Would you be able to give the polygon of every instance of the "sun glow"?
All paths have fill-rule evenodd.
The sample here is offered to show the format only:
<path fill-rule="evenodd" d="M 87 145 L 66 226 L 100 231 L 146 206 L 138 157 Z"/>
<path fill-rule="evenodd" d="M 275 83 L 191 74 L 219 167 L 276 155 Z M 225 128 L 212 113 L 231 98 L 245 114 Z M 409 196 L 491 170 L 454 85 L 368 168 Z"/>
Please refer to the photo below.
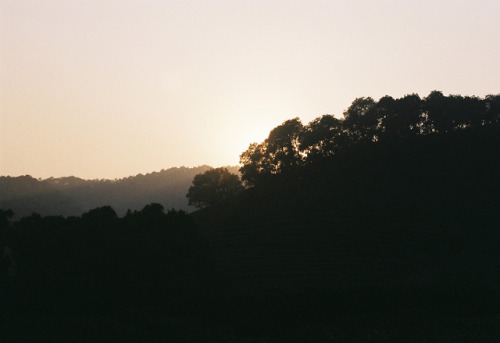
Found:
<path fill-rule="evenodd" d="M 268 2 L 190 1 L 123 0 L 96 5 L 95 1 L 45 1 L 17 0 L 2 2 L 0 10 L 0 175 L 31 175 L 44 177 L 74 175 L 87 178 L 118 177 L 183 165 L 190 166 L 205 164 L 220 166 L 238 163 L 240 154 L 253 142 L 262 142 L 272 129 L 291 118 L 301 117 L 303 124 L 328 112 L 339 117 L 356 97 L 369 96 L 377 99 L 387 94 L 394 96 L 415 93 L 424 95 L 437 88 L 447 94 L 464 94 L 482 96 L 498 91 L 500 43 L 497 0 L 466 1 L 457 7 L 451 0 L 431 3 L 390 0 L 380 4 L 372 2 L 295 1 L 293 6 L 283 1 Z"/>
<path fill-rule="evenodd" d="M 224 155 L 222 159 L 228 161 L 224 164 L 234 165 L 239 163 L 239 157 L 243 152 L 247 150 L 250 144 L 256 142 L 260 143 L 266 139 L 270 130 L 274 127 L 271 125 L 268 126 L 264 125 L 260 126 L 254 125 L 248 125 L 248 126 L 236 129 L 238 130 L 231 129 L 226 132 L 221 132 L 221 135 L 218 139 L 220 140 L 219 144 Z"/>

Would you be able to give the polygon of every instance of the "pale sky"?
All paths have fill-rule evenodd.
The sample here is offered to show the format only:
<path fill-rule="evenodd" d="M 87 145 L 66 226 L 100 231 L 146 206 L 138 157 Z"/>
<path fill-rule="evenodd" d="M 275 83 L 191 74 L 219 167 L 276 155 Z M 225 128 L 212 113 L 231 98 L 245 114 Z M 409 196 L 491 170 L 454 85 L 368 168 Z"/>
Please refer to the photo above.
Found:
<path fill-rule="evenodd" d="M 413 92 L 425 97 L 432 89 L 452 94 L 483 96 L 500 93 L 500 1 L 422 0 L 335 1 L 295 0 L 214 1 L 210 0 L 123 0 L 117 1 L 95 0 L 0 0 L 0 175 L 30 175 L 43 178 L 74 175 L 85 178 L 112 178 L 151 172 L 176 166 L 237 165 L 240 155 L 251 142 L 263 140 L 271 129 L 288 119 L 299 116 L 304 123 L 324 114 L 340 116 L 356 97 L 369 96 L 378 99 L 385 95 L 399 97 Z"/>

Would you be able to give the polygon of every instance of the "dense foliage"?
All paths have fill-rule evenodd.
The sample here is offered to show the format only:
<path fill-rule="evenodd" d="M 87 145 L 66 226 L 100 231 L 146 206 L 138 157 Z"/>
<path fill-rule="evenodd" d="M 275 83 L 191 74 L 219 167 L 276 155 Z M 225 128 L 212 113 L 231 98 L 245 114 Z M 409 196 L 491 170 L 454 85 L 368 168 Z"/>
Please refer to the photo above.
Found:
<path fill-rule="evenodd" d="M 500 95 L 490 95 L 484 98 L 456 96 L 444 96 L 441 92 L 433 91 L 424 99 L 414 94 L 397 99 L 387 96 L 381 98 L 378 102 L 369 97 L 355 99 L 349 108 L 344 112 L 344 119 L 338 119 L 331 115 L 327 115 L 317 118 L 306 125 L 302 124 L 299 118 L 288 120 L 271 131 L 267 139 L 261 143 L 252 143 L 246 151 L 241 154 L 240 158 L 242 178 L 248 185 L 253 186 L 266 181 L 273 175 L 294 173 L 298 167 L 314 164 L 326 160 L 355 146 L 406 141 L 412 137 L 450 133 L 463 130 L 494 126 L 500 124 Z"/>
<path fill-rule="evenodd" d="M 80 217 L 42 216 L 35 213 L 14 222 L 9 219 L 10 213 L 0 212 L 2 219 L 0 230 L 0 245 L 3 249 L 0 292 L 0 307 L 7 301 L 12 302 L 26 301 L 40 307 L 69 311 L 84 312 L 96 306 L 115 306 L 125 308 L 131 304 L 161 301 L 165 304 L 178 301 L 180 297 L 193 294 L 194 278 L 199 282 L 207 269 L 206 247 L 190 217 L 183 211 L 171 210 L 165 213 L 162 205 L 153 203 L 138 211 L 129 211 L 121 219 L 111 207 L 105 206 L 88 211 Z"/>
<path fill-rule="evenodd" d="M 193 185 L 190 187 L 186 196 L 189 200 L 189 205 L 193 205 L 199 208 L 213 205 L 221 201 L 233 198 L 244 189 L 238 175 L 230 173 L 227 168 L 214 168 L 216 169 L 211 169 L 201 174 L 196 175 L 193 180 Z"/>

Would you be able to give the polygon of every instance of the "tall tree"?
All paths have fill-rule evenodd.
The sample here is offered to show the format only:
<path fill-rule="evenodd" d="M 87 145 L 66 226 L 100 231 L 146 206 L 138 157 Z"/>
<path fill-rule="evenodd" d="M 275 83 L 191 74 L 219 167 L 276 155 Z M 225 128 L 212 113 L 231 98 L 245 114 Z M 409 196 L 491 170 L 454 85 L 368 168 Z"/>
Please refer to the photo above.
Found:
<path fill-rule="evenodd" d="M 269 135 L 267 141 L 267 153 L 269 157 L 273 174 L 277 174 L 290 171 L 300 165 L 302 161 L 302 156 L 300 153 L 300 143 L 299 139 L 303 129 L 303 126 L 299 118 L 294 118 L 285 122 L 272 130 Z"/>
<path fill-rule="evenodd" d="M 422 102 L 420 98 L 417 94 L 411 94 L 399 99 L 394 99 L 388 96 L 381 98 L 375 106 L 379 123 L 377 130 L 377 136 L 381 139 L 397 139 L 406 138 L 413 135 L 419 134 L 422 130 L 421 123 L 425 119 L 422 115 Z"/>
<path fill-rule="evenodd" d="M 349 108 L 344 113 L 344 119 L 343 124 L 347 135 L 353 143 L 362 142 L 368 142 L 376 140 L 376 132 L 379 121 L 375 111 L 374 110 L 376 103 L 372 97 L 362 97 L 354 100 Z"/>
<path fill-rule="evenodd" d="M 300 148 L 306 156 L 306 162 L 311 162 L 334 155 L 338 151 L 346 144 L 342 121 L 331 115 L 323 115 L 323 116 L 315 119 L 305 126 L 300 141 Z"/>
<path fill-rule="evenodd" d="M 238 193 L 244 189 L 238 175 L 230 173 L 226 168 L 214 168 L 216 169 L 211 169 L 201 174 L 196 175 L 193 180 L 193 185 L 190 187 L 186 196 L 189 200 L 189 205 L 193 205 L 199 208 L 213 205 L 222 200 L 233 197 Z"/>
<path fill-rule="evenodd" d="M 295 118 L 286 121 L 272 130 L 266 140 L 262 143 L 252 143 L 247 150 L 240 155 L 240 159 L 242 178 L 248 185 L 252 186 L 268 177 L 268 176 L 290 172 L 302 164 L 304 157 L 300 150 L 300 138 L 304 128 L 299 118 Z"/>
<path fill-rule="evenodd" d="M 242 180 L 249 186 L 254 186 L 271 174 L 270 169 L 270 162 L 267 156 L 267 139 L 262 143 L 250 143 L 249 148 L 240 155 L 240 164 L 243 166 L 239 169 L 242 175 Z"/>

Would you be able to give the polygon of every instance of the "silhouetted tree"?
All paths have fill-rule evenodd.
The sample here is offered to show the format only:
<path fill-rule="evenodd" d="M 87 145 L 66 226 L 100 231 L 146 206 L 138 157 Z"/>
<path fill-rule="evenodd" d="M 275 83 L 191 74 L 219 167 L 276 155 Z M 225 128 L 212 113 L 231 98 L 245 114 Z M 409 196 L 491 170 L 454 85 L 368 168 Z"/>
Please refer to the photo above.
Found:
<path fill-rule="evenodd" d="M 240 163 L 244 166 L 239 170 L 242 174 L 242 180 L 251 186 L 271 175 L 286 173 L 290 172 L 302 164 L 303 160 L 303 156 L 300 150 L 300 137 L 304 128 L 299 118 L 295 118 L 286 121 L 272 130 L 266 140 L 262 144 L 252 143 L 247 150 L 240 155 Z"/>
<path fill-rule="evenodd" d="M 311 121 L 308 125 L 304 127 L 300 140 L 300 148 L 306 156 L 306 162 L 312 162 L 318 159 L 322 159 L 333 155 L 345 145 L 345 136 L 343 130 L 342 121 L 331 115 L 325 115 Z"/>
<path fill-rule="evenodd" d="M 5 210 L 1 209 L 0 210 L 0 230 L 3 229 L 10 227 L 11 223 L 12 222 L 10 222 L 14 214 L 14 212 L 10 209 Z"/>
<path fill-rule="evenodd" d="M 136 215 L 139 219 L 143 226 L 160 226 L 165 224 L 166 215 L 164 211 L 164 207 L 158 203 L 152 203 L 145 206 L 142 210 L 137 212 Z"/>
<path fill-rule="evenodd" d="M 422 101 L 418 95 L 413 94 L 411 95 L 406 95 L 402 98 L 398 99 L 394 99 L 388 96 L 381 98 L 378 103 L 374 106 L 378 123 L 376 130 L 376 136 L 380 139 L 400 139 L 421 133 L 423 123 L 425 119 L 422 115 Z"/>
<path fill-rule="evenodd" d="M 500 94 L 496 94 L 498 95 L 487 95 L 485 98 L 485 108 L 486 106 L 485 119 L 483 123 L 482 122 L 483 125 L 488 124 L 500 123 Z"/>
<path fill-rule="evenodd" d="M 117 214 L 111 206 L 103 206 L 91 210 L 83 214 L 81 218 L 84 223 L 89 226 L 98 226 L 109 225 L 118 219 Z"/>
<path fill-rule="evenodd" d="M 464 97 L 456 95 L 448 96 L 449 107 L 450 111 L 453 115 L 452 119 L 454 128 L 457 129 L 461 129 L 471 127 L 477 127 L 483 125 L 486 120 L 486 103 L 477 97 Z"/>
<path fill-rule="evenodd" d="M 199 208 L 213 205 L 221 200 L 233 197 L 238 193 L 244 189 L 238 175 L 230 173 L 226 168 L 214 168 L 216 169 L 211 169 L 201 174 L 196 175 L 193 180 L 193 186 L 190 187 L 186 196 L 189 200 L 189 205 L 193 205 Z"/>
<path fill-rule="evenodd" d="M 353 143 L 362 142 L 370 142 L 375 140 L 376 132 L 379 121 L 375 111 L 374 110 L 376 103 L 371 97 L 364 97 L 355 99 L 349 108 L 344 113 L 344 119 L 343 124 L 347 135 Z"/>
<path fill-rule="evenodd" d="M 300 144 L 299 138 L 303 129 L 303 126 L 299 118 L 294 118 L 285 122 L 272 130 L 269 135 L 267 141 L 267 153 L 271 163 L 271 171 L 276 174 L 291 171 L 302 163 L 302 157 L 299 150 Z"/>
<path fill-rule="evenodd" d="M 255 143 L 250 144 L 248 149 L 240 155 L 240 164 L 242 164 L 240 171 L 242 175 L 242 179 L 246 184 L 250 186 L 254 186 L 270 175 L 270 168 L 269 166 L 270 162 L 267 156 L 267 144 L 266 140 L 263 144 Z"/>
<path fill-rule="evenodd" d="M 429 130 L 431 132 L 438 132 L 443 133 L 451 131 L 453 127 L 451 116 L 449 109 L 449 103 L 444 95 L 439 91 L 432 91 L 424 100 L 424 108 L 427 114 L 429 121 L 428 123 L 430 127 Z"/>

